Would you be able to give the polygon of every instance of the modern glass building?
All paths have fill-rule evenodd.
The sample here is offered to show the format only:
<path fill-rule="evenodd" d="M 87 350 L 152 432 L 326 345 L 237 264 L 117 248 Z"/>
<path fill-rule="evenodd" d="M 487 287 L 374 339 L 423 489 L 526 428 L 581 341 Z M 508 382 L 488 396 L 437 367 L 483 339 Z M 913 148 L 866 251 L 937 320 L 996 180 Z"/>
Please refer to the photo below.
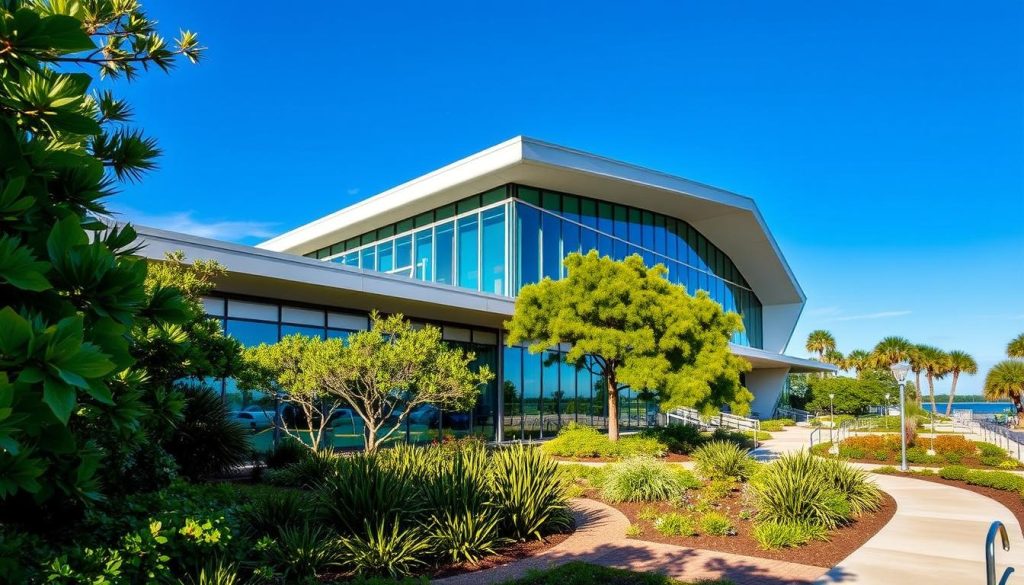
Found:
<path fill-rule="evenodd" d="M 829 366 L 781 355 L 806 299 L 751 199 L 672 176 L 526 138 L 518 137 L 274 238 L 254 248 L 141 228 L 148 245 L 145 254 L 158 260 L 164 251 L 183 250 L 191 258 L 215 258 L 230 272 L 207 303 L 208 314 L 222 320 L 226 332 L 247 344 L 271 342 L 291 333 L 342 337 L 368 326 L 367 311 L 400 312 L 416 322 L 441 327 L 445 340 L 475 352 L 476 360 L 497 372 L 496 381 L 484 388 L 474 412 L 454 413 L 428 407 L 410 415 L 403 438 L 410 441 L 432 440 L 441 433 L 481 435 L 496 440 L 549 437 L 569 420 L 600 427 L 607 425 L 604 385 L 587 371 L 577 371 L 559 358 L 566 348 L 553 348 L 537 356 L 503 343 L 502 322 L 510 316 L 516 294 L 526 284 L 565 276 L 562 260 L 570 253 L 594 250 L 618 260 L 637 253 L 649 265 L 664 264 L 668 278 L 692 291 L 705 290 L 725 308 L 741 314 L 745 329 L 733 339 L 733 351 L 747 358 L 755 368 L 744 378 L 756 397 L 753 410 L 770 417 L 790 371 L 815 371 Z M 268 433 L 266 411 L 281 407 L 268 395 L 243 395 L 230 380 L 218 381 L 227 400 L 263 434 Z M 636 393 L 623 392 L 619 423 L 627 429 L 652 425 L 658 408 Z M 358 420 L 342 411 L 336 415 L 334 438 L 338 447 L 359 445 L 363 433 Z"/>

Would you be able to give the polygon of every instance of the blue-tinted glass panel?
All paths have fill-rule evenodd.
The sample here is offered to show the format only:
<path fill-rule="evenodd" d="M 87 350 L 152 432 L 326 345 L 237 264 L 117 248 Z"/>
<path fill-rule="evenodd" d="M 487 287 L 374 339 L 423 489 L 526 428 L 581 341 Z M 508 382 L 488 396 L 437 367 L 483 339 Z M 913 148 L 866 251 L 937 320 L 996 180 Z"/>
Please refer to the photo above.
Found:
<path fill-rule="evenodd" d="M 587 198 L 581 200 L 581 222 L 584 226 L 592 228 L 597 228 L 598 221 L 597 214 L 597 204 L 595 200 Z"/>
<path fill-rule="evenodd" d="M 562 211 L 561 215 L 565 218 L 575 222 L 580 222 L 580 200 L 578 197 L 571 195 L 563 195 L 562 202 Z"/>
<path fill-rule="evenodd" d="M 650 250 L 653 250 L 655 246 L 654 242 L 655 236 L 654 216 L 651 212 L 645 211 L 642 214 L 642 246 Z"/>
<path fill-rule="evenodd" d="M 343 258 L 343 262 L 346 266 L 357 267 L 359 266 L 359 252 L 350 252 L 345 254 Z"/>
<path fill-rule="evenodd" d="M 347 339 L 352 332 L 344 330 L 328 329 L 327 332 L 327 338 L 330 339 L 338 338 L 339 339 Z"/>
<path fill-rule="evenodd" d="M 281 327 L 281 337 L 298 334 L 310 337 L 324 338 L 324 327 L 318 327 L 294 325 L 289 325 L 283 324 Z"/>
<path fill-rule="evenodd" d="M 624 260 L 629 254 L 627 245 L 624 241 L 620 240 L 613 240 L 613 253 L 612 258 L 618 261 Z"/>
<path fill-rule="evenodd" d="M 562 251 L 563 257 L 567 256 L 571 253 L 580 252 L 580 226 L 563 220 L 562 225 Z M 563 264 L 562 271 L 563 276 L 567 273 Z"/>
<path fill-rule="evenodd" d="M 244 321 L 232 319 L 226 319 L 226 333 L 236 339 L 244 346 L 249 347 L 256 346 L 262 343 L 272 344 L 278 342 L 278 327 L 277 323 L 265 323 Z"/>
<path fill-rule="evenodd" d="M 505 227 L 505 207 L 499 207 L 484 211 L 481 216 L 483 225 L 482 234 L 482 250 L 483 280 L 481 290 L 485 292 L 500 294 L 506 294 L 505 287 L 505 250 L 506 246 Z"/>
<path fill-rule="evenodd" d="M 622 239 L 629 239 L 629 232 L 628 210 L 626 207 L 619 205 L 614 205 L 614 231 L 613 235 Z"/>
<path fill-rule="evenodd" d="M 411 236 L 406 235 L 395 239 L 395 269 L 397 273 L 400 269 L 402 274 L 412 276 L 411 272 L 405 272 L 412 267 L 412 241 Z"/>
<path fill-rule="evenodd" d="M 630 244 L 640 246 L 644 245 L 645 239 L 642 218 L 642 212 L 638 209 L 630 208 L 628 218 L 629 229 L 628 234 L 628 240 Z M 653 234 L 647 234 L 652 236 L 651 239 L 653 239 Z"/>
<path fill-rule="evenodd" d="M 597 226 L 599 231 L 606 234 L 614 234 L 614 209 L 612 204 L 603 201 L 598 203 L 598 224 Z"/>
<path fill-rule="evenodd" d="M 665 216 L 659 214 L 654 216 L 654 251 L 660 254 L 669 255 L 667 237 L 666 224 L 666 220 Z"/>
<path fill-rule="evenodd" d="M 375 255 L 375 248 L 372 246 L 360 250 L 360 267 L 369 270 L 376 270 Z"/>
<path fill-rule="evenodd" d="M 581 228 L 581 252 L 585 254 L 598 248 L 598 236 L 596 231 L 583 227 L 585 228 Z"/>
<path fill-rule="evenodd" d="M 439 283 L 446 284 L 453 284 L 454 255 L 454 241 L 455 227 L 454 222 L 449 222 L 435 226 L 435 271 L 434 280 Z"/>
<path fill-rule="evenodd" d="M 391 241 L 377 245 L 377 256 L 378 270 L 382 272 L 389 272 L 393 270 L 394 266 L 394 242 Z"/>
<path fill-rule="evenodd" d="M 543 381 L 542 417 L 548 424 L 542 427 L 545 435 L 549 433 L 555 434 L 562 424 L 562 412 L 564 408 L 564 394 L 560 389 L 560 354 L 556 352 L 544 352 Z"/>
<path fill-rule="evenodd" d="M 523 351 L 523 386 L 522 391 L 523 399 L 524 437 L 539 437 L 542 426 L 542 413 L 541 360 L 543 355 L 530 353 Z"/>
<path fill-rule="evenodd" d="M 518 244 L 517 248 L 518 284 L 518 288 L 540 281 L 540 212 L 533 208 L 523 205 L 516 205 L 517 217 L 517 231 L 516 236 Z"/>
<path fill-rule="evenodd" d="M 419 279 L 428 281 L 432 280 L 433 268 L 432 234 L 430 228 L 419 232 L 415 234 L 415 277 Z"/>
<path fill-rule="evenodd" d="M 543 277 L 549 277 L 556 280 L 560 278 L 561 274 L 561 260 L 562 256 L 561 252 L 560 229 L 561 220 L 556 215 L 549 213 L 544 213 L 542 216 L 542 227 L 543 231 L 542 238 L 543 247 L 542 252 L 542 257 Z"/>
<path fill-rule="evenodd" d="M 522 410 L 522 380 L 523 376 L 522 363 L 522 357 L 523 349 L 518 347 L 505 347 L 504 352 L 504 361 L 503 365 L 504 375 L 503 387 L 502 391 L 504 404 L 504 432 L 506 440 L 510 440 L 522 438 L 522 427 L 523 423 Z"/>
<path fill-rule="evenodd" d="M 458 285 L 462 287 L 477 290 L 479 286 L 479 262 L 480 258 L 479 221 L 477 215 L 471 215 L 458 219 Z"/>
<path fill-rule="evenodd" d="M 606 235 L 598 235 L 598 247 L 599 253 L 603 258 L 605 256 L 614 258 L 615 254 L 614 245 L 614 240 L 610 237 Z"/>

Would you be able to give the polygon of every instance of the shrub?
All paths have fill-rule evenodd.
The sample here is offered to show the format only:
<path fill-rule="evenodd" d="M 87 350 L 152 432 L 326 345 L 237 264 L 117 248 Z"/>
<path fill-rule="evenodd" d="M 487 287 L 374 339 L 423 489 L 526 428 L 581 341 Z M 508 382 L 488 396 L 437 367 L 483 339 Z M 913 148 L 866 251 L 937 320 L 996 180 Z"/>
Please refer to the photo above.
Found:
<path fill-rule="evenodd" d="M 764 467 L 751 481 L 751 493 L 758 505 L 759 517 L 762 521 L 783 523 L 790 522 L 804 522 L 825 527 L 830 529 L 847 522 L 854 510 L 848 499 L 856 496 L 862 500 L 861 506 L 868 505 L 877 489 L 863 476 L 844 475 L 841 481 L 837 479 L 841 474 L 837 469 L 825 469 L 826 461 L 804 451 L 797 453 L 785 455 Z"/>
<path fill-rule="evenodd" d="M 429 535 L 434 551 L 444 560 L 454 562 L 467 562 L 474 563 L 484 556 L 494 554 L 496 549 L 506 541 L 499 535 L 500 517 L 492 510 L 474 511 L 467 508 L 462 511 L 454 513 L 448 511 L 432 516 L 432 523 L 429 529 Z"/>
<path fill-rule="evenodd" d="M 942 458 L 937 456 L 928 455 L 926 450 L 920 446 L 907 448 L 907 460 L 909 463 L 920 464 L 929 464 L 942 462 Z"/>
<path fill-rule="evenodd" d="M 633 458 L 610 466 L 602 488 L 602 496 L 610 502 L 640 502 L 663 501 L 684 490 L 683 477 L 673 466 L 647 458 Z"/>
<path fill-rule="evenodd" d="M 964 466 L 958 465 L 952 465 L 940 469 L 938 474 L 942 479 L 962 481 L 965 480 L 970 470 Z"/>
<path fill-rule="evenodd" d="M 975 454 L 977 448 L 973 442 L 960 435 L 939 435 L 934 438 L 933 447 L 936 453 L 944 455 L 958 455 L 961 459 Z"/>
<path fill-rule="evenodd" d="M 701 488 L 703 484 L 690 470 L 680 466 L 671 466 L 672 471 L 676 476 L 683 490 L 691 490 Z"/>
<path fill-rule="evenodd" d="M 992 467 L 996 467 L 1006 460 L 1005 455 L 988 455 L 982 456 L 979 460 L 982 465 Z"/>
<path fill-rule="evenodd" d="M 717 512 L 710 512 L 703 515 L 700 520 L 700 529 L 705 534 L 715 536 L 728 536 L 735 535 L 736 531 L 730 519 L 724 514 Z"/>
<path fill-rule="evenodd" d="M 317 452 L 308 451 L 300 460 L 281 469 L 273 470 L 265 475 L 267 482 L 273 485 L 288 487 L 305 488 L 314 488 L 336 474 L 340 458 L 331 450 L 322 450 Z"/>
<path fill-rule="evenodd" d="M 945 462 L 953 465 L 957 465 L 961 464 L 963 460 L 963 456 L 961 454 L 954 452 L 949 452 L 942 454 L 942 458 L 946 461 Z"/>
<path fill-rule="evenodd" d="M 502 519 L 502 533 L 516 539 L 542 538 L 546 531 L 569 527 L 571 520 L 565 496 L 565 487 L 558 469 L 559 465 L 539 450 L 521 445 L 516 445 L 495 451 L 491 459 L 491 472 L 494 503 Z"/>
<path fill-rule="evenodd" d="M 207 388 L 201 387 L 194 389 L 188 389 L 185 394 L 186 400 L 181 419 L 177 424 L 174 432 L 163 447 L 174 457 L 183 476 L 194 481 L 206 479 L 247 463 L 251 460 L 252 449 L 249 430 L 238 424 L 231 419 L 225 403 L 218 394 Z"/>
<path fill-rule="evenodd" d="M 289 583 L 315 579 L 319 575 L 329 569 L 338 567 L 343 560 L 335 534 L 328 528 L 304 523 L 300 525 L 290 525 L 283 527 L 274 539 L 266 538 L 258 544 L 264 546 L 264 556 L 267 563 L 274 568 L 276 576 Z"/>
<path fill-rule="evenodd" d="M 906 438 L 907 447 L 916 445 L 917 437 L 917 432 L 919 421 L 916 417 L 910 416 L 905 418 L 904 427 L 904 433 Z"/>
<path fill-rule="evenodd" d="M 970 484 L 994 488 L 1000 490 L 1020 492 L 1024 489 L 1024 477 L 1013 473 L 1002 471 L 988 471 L 970 470 L 964 480 Z"/>
<path fill-rule="evenodd" d="M 630 436 L 621 438 L 616 445 L 616 455 L 624 458 L 642 456 L 662 458 L 666 456 L 669 450 L 666 444 L 656 438 L 640 436 Z"/>
<path fill-rule="evenodd" d="M 413 475 L 409 469 L 396 469 L 380 464 L 376 455 L 361 454 L 356 456 L 339 458 L 335 466 L 335 473 L 319 484 L 317 490 L 321 520 L 334 528 L 344 536 L 360 534 L 365 538 L 368 530 L 375 532 L 392 527 L 396 529 L 400 523 L 415 517 L 422 512 L 423 504 L 421 500 L 419 479 Z"/>
<path fill-rule="evenodd" d="M 635 524 L 631 524 L 626 528 L 625 535 L 628 538 L 634 538 L 639 537 L 643 535 L 643 528 L 639 525 Z"/>
<path fill-rule="evenodd" d="M 894 466 L 884 466 L 878 467 L 872 470 L 873 473 L 891 475 L 899 473 L 899 470 Z"/>
<path fill-rule="evenodd" d="M 797 547 L 805 544 L 816 538 L 821 538 L 824 532 L 820 527 L 804 522 L 767 521 L 756 523 L 751 533 L 762 549 L 769 550 L 791 547 Z"/>
<path fill-rule="evenodd" d="M 1020 467 L 1020 463 L 1016 460 L 1010 459 L 1006 459 L 998 465 L 999 468 L 1004 469 L 1016 469 Z"/>
<path fill-rule="evenodd" d="M 982 456 L 993 456 L 1006 457 L 1006 450 L 996 445 L 987 442 L 977 441 L 974 444 Z"/>
<path fill-rule="evenodd" d="M 692 518 L 676 512 L 671 512 L 662 515 L 654 521 L 654 527 L 660 533 L 667 536 L 696 536 L 698 533 L 696 529 L 696 524 Z"/>
<path fill-rule="evenodd" d="M 666 445 L 671 453 L 688 454 L 705 442 L 706 440 L 699 427 L 694 425 L 673 423 L 665 426 L 648 429 L 643 431 L 640 436 L 653 438 Z"/>
<path fill-rule="evenodd" d="M 594 428 L 571 422 L 560 430 L 556 437 L 542 444 L 540 448 L 546 454 L 554 456 L 591 458 L 596 457 L 613 457 L 617 455 L 617 450 L 615 444 L 609 440 L 607 436 Z"/>
<path fill-rule="evenodd" d="M 278 490 L 273 493 L 264 494 L 256 497 L 249 503 L 239 509 L 238 514 L 244 532 L 256 538 L 263 536 L 277 536 L 282 530 L 306 521 L 311 513 L 311 504 L 309 496 L 301 492 L 289 490 Z"/>
<path fill-rule="evenodd" d="M 868 511 L 876 510 L 881 506 L 882 498 L 881 493 L 876 485 L 870 479 L 868 472 L 837 460 L 820 460 L 819 464 L 824 480 L 834 489 L 842 495 L 842 500 L 848 503 L 853 513 L 858 515 Z"/>
<path fill-rule="evenodd" d="M 339 558 L 342 565 L 349 571 L 360 574 L 398 578 L 408 576 L 417 568 L 425 565 L 425 560 L 430 548 L 430 542 L 418 528 L 400 528 L 398 523 L 380 523 L 373 525 L 367 520 L 362 531 L 340 541 L 339 546 Z"/>
<path fill-rule="evenodd" d="M 772 432 L 780 432 L 784 430 L 784 426 L 781 421 L 773 420 L 765 420 L 760 422 L 760 430 L 771 433 Z"/>
<path fill-rule="evenodd" d="M 290 437 L 285 437 L 278 442 L 277 446 L 265 454 L 265 464 L 270 469 L 281 469 L 298 462 L 306 456 L 308 448 L 298 441 Z"/>
<path fill-rule="evenodd" d="M 694 451 L 695 469 L 700 476 L 709 479 L 717 479 L 734 478 L 740 480 L 746 480 L 755 469 L 756 463 L 750 456 L 748 451 L 731 442 L 715 441 L 703 446 Z"/>

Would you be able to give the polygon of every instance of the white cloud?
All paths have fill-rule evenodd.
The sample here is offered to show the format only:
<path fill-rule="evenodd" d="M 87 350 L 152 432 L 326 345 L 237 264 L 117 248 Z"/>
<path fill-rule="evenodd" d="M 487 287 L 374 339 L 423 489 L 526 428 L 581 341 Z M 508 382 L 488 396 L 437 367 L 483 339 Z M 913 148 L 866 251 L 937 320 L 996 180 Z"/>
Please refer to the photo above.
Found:
<path fill-rule="evenodd" d="M 129 221 L 138 225 L 180 232 L 201 237 L 231 241 L 239 241 L 252 238 L 268 238 L 275 235 L 274 223 L 249 221 L 206 221 L 196 218 L 193 211 L 175 212 L 163 214 L 151 214 L 126 208 L 115 211 L 116 218 L 120 221 Z"/>
<path fill-rule="evenodd" d="M 908 310 L 901 310 L 897 311 L 883 311 L 879 312 L 856 315 L 840 316 L 834 317 L 830 320 L 837 321 L 845 321 L 864 320 L 883 319 L 908 315 L 912 312 Z"/>

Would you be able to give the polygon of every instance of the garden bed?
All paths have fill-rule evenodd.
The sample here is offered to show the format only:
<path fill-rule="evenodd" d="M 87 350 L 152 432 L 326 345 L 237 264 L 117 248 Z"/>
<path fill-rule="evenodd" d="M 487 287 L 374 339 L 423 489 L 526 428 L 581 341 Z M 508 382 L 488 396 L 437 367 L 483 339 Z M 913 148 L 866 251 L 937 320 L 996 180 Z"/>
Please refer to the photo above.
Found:
<path fill-rule="evenodd" d="M 563 533 L 547 535 L 544 540 L 533 540 L 514 543 L 498 550 L 496 554 L 487 556 L 481 559 L 476 563 L 460 563 L 436 568 L 430 575 L 430 579 L 435 579 L 494 568 L 516 561 L 538 555 L 552 548 L 565 541 L 575 530 L 575 526 L 570 530 Z"/>
<path fill-rule="evenodd" d="M 943 435 L 934 437 L 935 455 L 928 455 L 927 450 L 933 443 L 931 438 L 916 437 L 916 443 L 908 446 L 907 453 L 908 465 L 932 466 L 960 465 L 977 469 L 1017 469 L 1022 466 L 1002 448 L 985 442 L 973 442 L 960 435 Z M 898 464 L 901 457 L 900 435 L 895 434 L 877 434 L 854 436 L 840 442 L 838 456 L 828 454 L 833 443 L 827 441 L 813 446 L 812 452 L 820 456 L 867 464 Z"/>
<path fill-rule="evenodd" d="M 718 511 L 728 516 L 736 530 L 736 534 L 732 536 L 712 536 L 704 535 L 684 537 L 663 535 L 656 530 L 652 521 L 639 519 L 644 510 L 652 508 L 660 514 L 680 511 L 668 502 L 650 503 L 628 503 L 610 504 L 624 514 L 633 525 L 642 527 L 643 534 L 631 538 L 674 545 L 784 561 L 827 568 L 834 566 L 865 543 L 889 521 L 896 511 L 896 502 L 887 494 L 883 494 L 883 503 L 878 511 L 866 514 L 848 526 L 838 528 L 830 533 L 828 541 L 813 541 L 800 547 L 771 550 L 762 549 L 752 534 L 753 524 L 750 520 L 741 519 L 739 513 L 742 507 L 740 492 L 732 492 L 722 503 Z M 599 499 L 600 495 L 595 493 L 594 497 Z"/>

